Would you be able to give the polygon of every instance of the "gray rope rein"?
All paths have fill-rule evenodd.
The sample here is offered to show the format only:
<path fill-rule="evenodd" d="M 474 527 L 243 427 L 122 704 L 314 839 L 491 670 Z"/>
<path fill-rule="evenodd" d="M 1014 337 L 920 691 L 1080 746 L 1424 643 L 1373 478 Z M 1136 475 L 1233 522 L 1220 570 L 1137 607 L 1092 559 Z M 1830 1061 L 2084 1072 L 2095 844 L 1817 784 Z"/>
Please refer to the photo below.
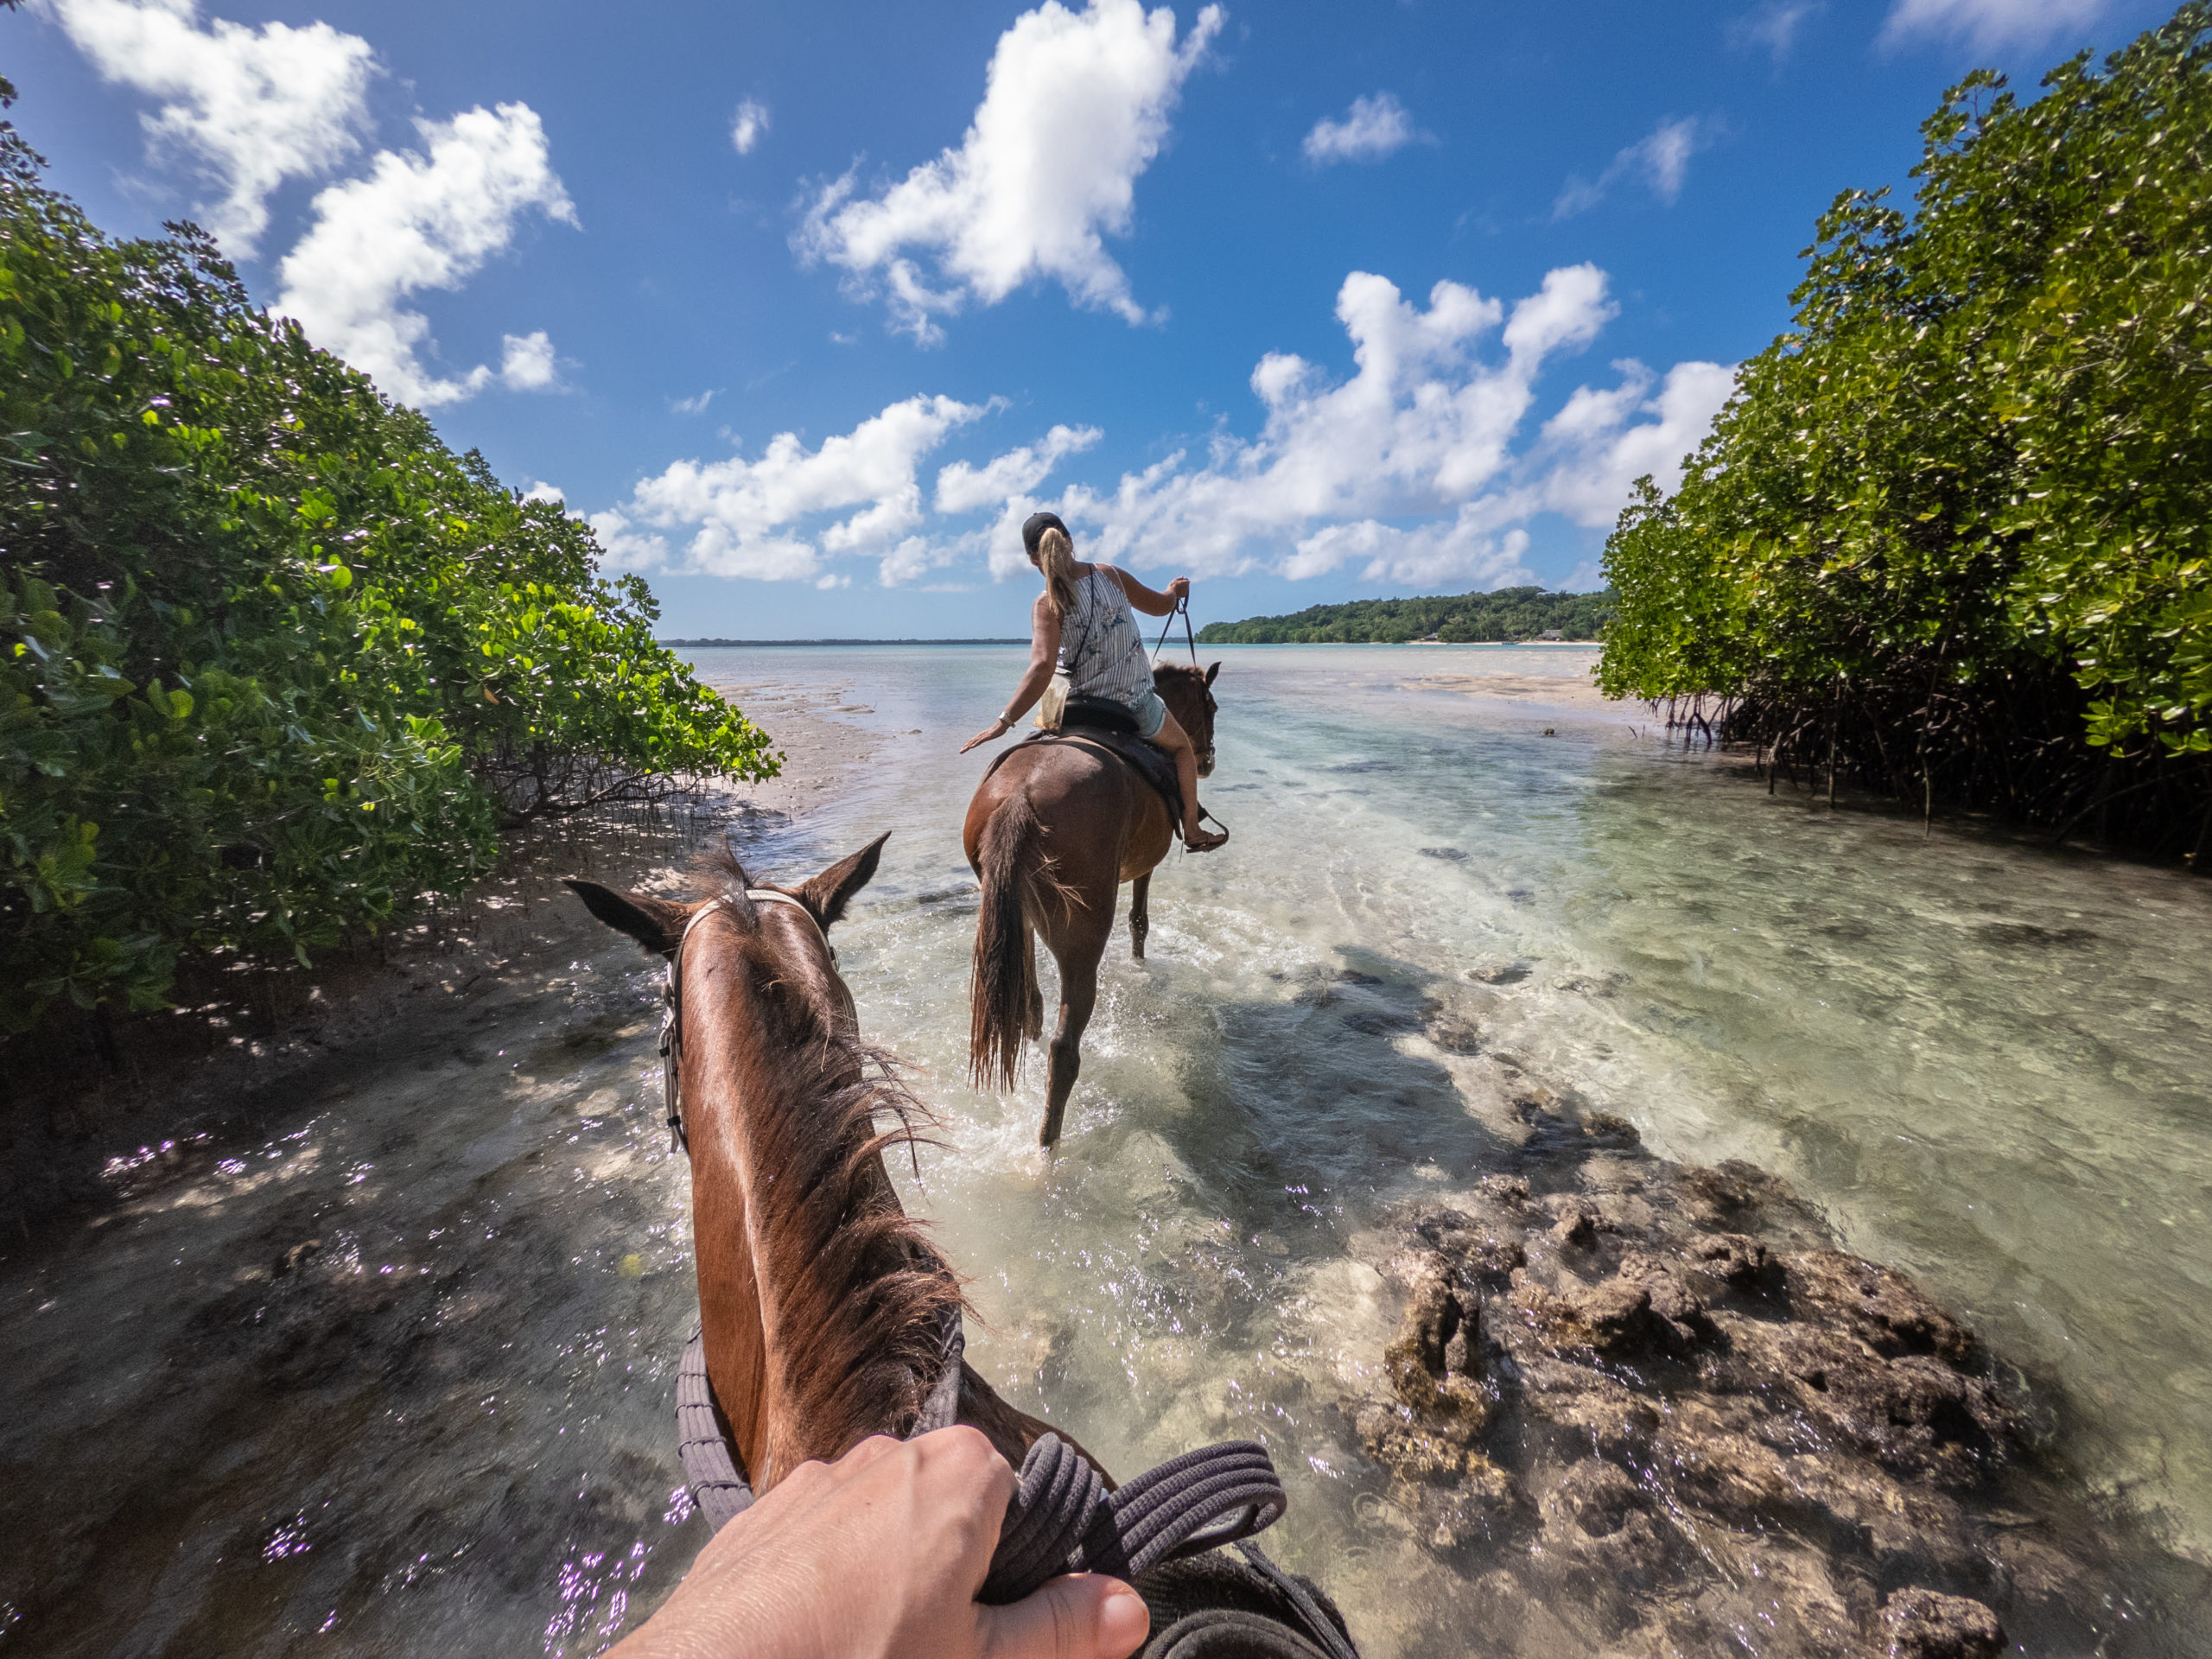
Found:
<path fill-rule="evenodd" d="M 994 1606 L 1019 1601 L 1064 1573 L 1099 1572 L 1128 1580 L 1156 1566 L 1236 1542 L 1247 1560 L 1291 1603 L 1323 1659 L 1359 1659 L 1299 1582 L 1245 1540 L 1271 1526 L 1287 1510 L 1287 1497 L 1265 1446 L 1251 1440 L 1218 1442 L 1161 1463 L 1108 1494 L 1097 1470 L 1070 1444 L 1048 1433 L 1029 1446 L 979 1600 Z M 677 1406 L 679 1458 L 694 1504 L 715 1532 L 756 1501 L 746 1473 L 718 1419 L 704 1356 L 702 1329 L 695 1328 L 679 1361 Z M 669 958 L 661 1040 L 667 1116 L 674 1147 L 689 1154 L 677 1085 L 681 1052 L 681 957 L 691 926 L 721 901 L 714 899 L 693 912 Z M 906 1437 L 910 1440 L 957 1421 L 965 1332 L 956 1306 L 941 1318 L 938 1372 Z M 747 898 L 792 905 L 813 921 L 812 912 L 789 894 L 748 890 Z"/>

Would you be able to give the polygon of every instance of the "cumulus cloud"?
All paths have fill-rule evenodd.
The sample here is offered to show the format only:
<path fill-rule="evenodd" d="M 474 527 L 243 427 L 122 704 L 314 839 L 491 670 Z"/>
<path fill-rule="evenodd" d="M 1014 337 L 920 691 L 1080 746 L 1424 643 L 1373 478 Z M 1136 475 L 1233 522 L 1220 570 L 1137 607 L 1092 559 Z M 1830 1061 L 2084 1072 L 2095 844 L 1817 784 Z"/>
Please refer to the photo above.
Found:
<path fill-rule="evenodd" d="M 503 359 L 500 378 L 510 390 L 523 391 L 549 391 L 557 385 L 557 372 L 554 350 L 547 331 L 538 330 L 524 336 L 503 335 Z"/>
<path fill-rule="evenodd" d="M 986 92 L 962 142 L 874 197 L 859 195 L 852 172 L 819 190 L 793 242 L 802 258 L 842 267 L 855 294 L 887 302 L 894 327 L 924 342 L 942 337 L 938 321 L 971 302 L 995 304 L 1032 279 L 1058 280 L 1078 305 L 1109 310 L 1135 324 L 1147 319 L 1103 239 L 1129 230 L 1135 181 L 1161 150 L 1182 86 L 1224 22 L 1219 6 L 1206 6 L 1179 43 L 1173 14 L 1165 6 L 1146 14 L 1139 0 L 1092 0 L 1079 14 L 1048 0 L 1015 20 L 1001 37 L 988 71 Z"/>
<path fill-rule="evenodd" d="M 1323 118 L 1307 133 L 1301 148 L 1306 160 L 1318 167 L 1340 162 L 1373 162 L 1382 160 L 1413 143 L 1425 141 L 1427 136 L 1414 129 L 1408 111 L 1392 92 L 1356 98 L 1343 118 Z"/>
<path fill-rule="evenodd" d="M 734 116 L 731 133 L 732 143 L 740 156 L 749 155 L 769 130 L 771 120 L 770 111 L 766 105 L 749 99 L 741 103 Z"/>
<path fill-rule="evenodd" d="M 1780 65 L 1791 55 L 1802 25 L 1824 9 L 1823 0 L 1770 0 L 1728 22 L 1726 32 L 1729 43 L 1740 50 L 1760 47 L 1770 52 L 1776 64 Z"/>
<path fill-rule="evenodd" d="M 1958 40 L 1981 52 L 2032 47 L 2069 31 L 2085 29 L 2106 12 L 2107 0 L 1896 0 L 1886 17 L 1880 38 L 1883 46 L 1897 47 L 1918 39 Z"/>
<path fill-rule="evenodd" d="M 275 308 L 298 320 L 312 340 L 371 375 L 388 397 L 424 408 L 468 397 L 499 378 L 517 390 L 547 390 L 556 379 L 552 345 L 544 332 L 507 337 L 499 374 L 480 365 L 455 378 L 440 378 L 419 353 L 429 345 L 429 320 L 402 302 L 423 289 L 455 289 L 512 243 L 520 218 L 531 208 L 574 226 L 577 217 L 551 162 L 541 121 L 526 105 L 505 103 L 493 111 L 474 108 L 446 122 L 416 121 L 426 153 L 380 151 L 367 175 L 327 187 L 315 200 L 315 223 L 280 264 L 281 292 Z"/>
<path fill-rule="evenodd" d="M 1534 456 L 1542 505 L 1590 529 L 1612 525 L 1636 479 L 1650 474 L 1667 489 L 1678 483 L 1682 460 L 1702 441 L 1734 389 L 1734 368 L 1698 360 L 1679 363 L 1662 378 L 1633 359 L 1615 365 L 1623 379 L 1612 390 L 1580 387 L 1543 429 Z"/>
<path fill-rule="evenodd" d="M 273 22 L 255 29 L 219 19 L 201 22 L 194 0 L 41 0 L 40 10 L 56 22 L 105 79 L 130 86 L 159 100 L 158 109 L 140 118 L 154 156 L 175 159 L 202 175 L 219 193 L 196 209 L 229 254 L 251 257 L 268 224 L 267 198 L 286 179 L 325 175 L 357 151 L 366 119 L 365 91 L 376 67 L 367 41 L 319 22 L 297 28 Z"/>
<path fill-rule="evenodd" d="M 1297 579 L 1354 565 L 1367 580 L 1421 583 L 1526 582 L 1530 520 L 1552 513 L 1591 528 L 1608 524 L 1644 473 L 1669 488 L 1733 386 L 1733 369 L 1692 361 L 1658 374 L 1630 359 L 1615 364 L 1612 385 L 1580 386 L 1527 438 L 1541 379 L 1563 358 L 1591 345 L 1615 314 L 1604 272 L 1586 264 L 1551 270 L 1536 290 L 1510 304 L 1452 281 L 1435 284 L 1422 304 L 1377 275 L 1350 273 L 1336 304 L 1356 365 L 1347 378 L 1287 353 L 1264 355 L 1249 378 L 1266 417 L 1254 438 L 1216 432 L 1199 456 L 1179 451 L 1103 490 L 1078 481 L 1041 499 L 1049 475 L 1101 442 L 1098 428 L 1064 424 L 981 462 L 957 459 L 938 468 L 925 505 L 922 464 L 950 435 L 1002 406 L 917 395 L 810 449 L 794 433 L 778 435 L 757 459 L 677 462 L 592 522 L 617 563 L 763 579 L 842 581 L 841 557 L 873 557 L 885 586 L 917 582 L 949 567 L 987 566 L 996 576 L 1024 572 L 1018 526 L 1039 505 L 1052 505 L 1078 527 L 1085 551 L 1133 565 L 1227 575 L 1262 569 Z"/>
<path fill-rule="evenodd" d="M 1554 220 L 1568 218 L 1595 207 L 1623 179 L 1640 179 L 1662 202 L 1672 205 L 1685 183 L 1689 159 L 1704 143 L 1707 134 L 1696 118 L 1664 120 L 1645 138 L 1620 150 L 1603 174 L 1594 181 L 1572 176 L 1554 204 Z"/>
<path fill-rule="evenodd" d="M 964 461 L 956 462 L 938 473 L 934 501 L 938 512 L 956 515 L 988 507 L 1000 507 L 1036 488 L 1063 459 L 1091 448 L 1103 435 L 1098 427 L 1073 428 L 1056 424 L 1039 442 L 1006 452 L 977 468 Z"/>
<path fill-rule="evenodd" d="M 565 502 L 565 493 L 560 486 L 543 480 L 537 480 L 523 493 L 523 499 L 561 504 Z"/>
<path fill-rule="evenodd" d="M 952 430 L 983 416 L 991 406 L 963 404 L 944 396 L 917 396 L 896 404 L 810 451 L 795 433 L 779 434 L 757 460 L 680 461 L 636 486 L 629 503 L 591 519 L 610 554 L 635 569 L 663 564 L 690 572 L 775 580 L 824 578 L 824 559 L 847 554 L 893 555 L 925 518 L 919 464 Z M 689 531 L 680 556 L 671 556 L 664 532 Z M 834 520 L 817 530 L 810 523 L 827 516 Z"/>
<path fill-rule="evenodd" d="M 1178 453 L 1102 492 L 1073 486 L 1052 505 L 1090 529 L 1090 545 L 1106 557 L 1223 575 L 1264 569 L 1297 579 L 1355 564 L 1370 581 L 1497 582 L 1525 577 L 1526 523 L 1541 512 L 1561 512 L 1580 524 L 1610 523 L 1634 477 L 1649 471 L 1670 486 L 1732 385 L 1733 370 L 1707 364 L 1679 364 L 1661 380 L 1633 361 L 1617 365 L 1621 384 L 1608 391 L 1579 388 L 1523 451 L 1515 449 L 1548 365 L 1592 342 L 1615 313 L 1604 273 L 1586 264 L 1551 270 L 1538 290 L 1510 306 L 1457 283 L 1438 283 L 1422 308 L 1382 276 L 1354 271 L 1339 289 L 1337 314 L 1352 344 L 1356 372 L 1338 383 L 1298 356 L 1271 353 L 1255 366 L 1250 383 L 1267 415 L 1257 438 L 1215 437 L 1202 465 Z M 1019 569 L 1014 555 L 994 545 L 995 569 Z"/>

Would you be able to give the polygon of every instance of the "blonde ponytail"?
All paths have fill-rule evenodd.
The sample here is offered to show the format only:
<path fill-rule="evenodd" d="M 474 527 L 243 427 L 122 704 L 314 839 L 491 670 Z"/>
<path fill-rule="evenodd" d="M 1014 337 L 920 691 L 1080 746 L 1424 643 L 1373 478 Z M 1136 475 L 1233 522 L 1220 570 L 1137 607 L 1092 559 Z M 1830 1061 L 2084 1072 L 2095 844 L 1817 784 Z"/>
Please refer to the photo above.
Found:
<path fill-rule="evenodd" d="M 1039 563 L 1046 581 L 1046 603 L 1063 621 L 1072 611 L 1077 603 L 1075 565 L 1071 538 L 1063 530 L 1049 526 L 1043 533 L 1039 543 Z"/>

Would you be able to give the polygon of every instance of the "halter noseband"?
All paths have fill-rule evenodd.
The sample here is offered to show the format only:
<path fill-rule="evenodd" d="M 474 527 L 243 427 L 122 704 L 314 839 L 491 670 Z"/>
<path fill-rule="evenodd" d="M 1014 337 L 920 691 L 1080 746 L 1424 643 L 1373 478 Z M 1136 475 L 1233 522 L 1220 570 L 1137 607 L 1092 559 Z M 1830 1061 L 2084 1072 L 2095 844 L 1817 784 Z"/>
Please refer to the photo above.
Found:
<path fill-rule="evenodd" d="M 692 928 L 709 912 L 725 906 L 723 898 L 711 899 L 691 912 L 669 957 L 663 995 L 664 1010 L 658 1047 L 663 1062 L 665 1120 L 671 1135 L 671 1151 L 681 1150 L 689 1155 L 688 1137 L 683 1125 L 680 1102 L 681 1019 L 681 966 L 683 950 Z M 833 977 L 840 979 L 837 953 L 814 913 L 804 902 L 787 893 L 768 889 L 747 889 L 743 896 L 753 901 L 783 904 L 797 909 L 812 926 L 828 954 Z"/>

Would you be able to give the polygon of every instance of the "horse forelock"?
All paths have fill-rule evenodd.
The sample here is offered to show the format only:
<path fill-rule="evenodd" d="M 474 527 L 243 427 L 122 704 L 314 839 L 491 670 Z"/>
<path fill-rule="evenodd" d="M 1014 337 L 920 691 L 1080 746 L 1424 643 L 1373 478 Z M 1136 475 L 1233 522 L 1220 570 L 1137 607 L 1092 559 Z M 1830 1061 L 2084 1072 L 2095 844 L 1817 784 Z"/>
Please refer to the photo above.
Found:
<path fill-rule="evenodd" d="M 803 1457 L 834 1457 L 870 1433 L 904 1430 L 937 1376 L 942 1313 L 964 1304 L 958 1282 L 930 1248 L 922 1226 L 904 1213 L 881 1162 L 886 1149 L 920 1145 L 933 1118 L 897 1077 L 895 1056 L 861 1040 L 847 1012 L 829 997 L 828 963 L 801 962 L 782 931 L 765 925 L 766 907 L 743 898 L 749 880 L 734 855 L 720 851 L 702 862 L 734 925 L 707 930 L 686 978 L 728 988 L 699 1030 L 697 1090 L 687 1093 L 687 1109 L 719 1109 L 745 1148 L 738 1166 L 753 1173 L 743 1195 L 759 1294 L 780 1395 L 777 1441 L 797 1451 L 760 1473 L 772 1483 Z"/>

